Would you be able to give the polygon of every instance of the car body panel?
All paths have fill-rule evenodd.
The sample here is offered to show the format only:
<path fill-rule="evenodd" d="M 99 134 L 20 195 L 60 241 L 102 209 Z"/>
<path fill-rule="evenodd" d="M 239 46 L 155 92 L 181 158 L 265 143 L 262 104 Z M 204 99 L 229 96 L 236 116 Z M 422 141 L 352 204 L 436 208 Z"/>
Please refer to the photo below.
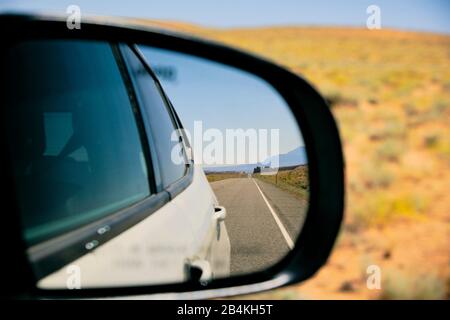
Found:
<path fill-rule="evenodd" d="M 197 165 L 194 169 L 193 181 L 186 189 L 157 211 L 142 221 L 96 249 L 39 281 L 38 287 L 50 289 L 66 288 L 74 266 L 79 270 L 81 281 L 81 288 L 110 287 L 130 285 L 138 285 L 182 282 L 187 281 L 186 264 L 192 261 L 208 261 L 214 275 L 224 277 L 229 274 L 230 260 L 230 244 L 224 221 L 220 222 L 220 237 L 216 237 L 218 229 L 214 217 L 215 197 L 207 181 L 202 168 Z"/>

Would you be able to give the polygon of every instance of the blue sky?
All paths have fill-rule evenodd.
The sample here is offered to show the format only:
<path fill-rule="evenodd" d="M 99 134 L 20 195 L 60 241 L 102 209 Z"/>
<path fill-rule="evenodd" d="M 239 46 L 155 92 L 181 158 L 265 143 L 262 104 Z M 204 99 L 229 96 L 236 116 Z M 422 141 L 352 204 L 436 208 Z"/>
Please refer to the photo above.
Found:
<path fill-rule="evenodd" d="M 94 0 L 43 0 L 37 1 L 13 0 L 4 0 L 0 5 L 0 10 L 34 10 L 58 12 L 64 14 L 67 6 L 71 4 L 79 5 L 83 13 L 92 14 L 139 17 L 147 18 L 176 20 L 195 23 L 207 26 L 226 27 L 280 25 L 325 25 L 364 26 L 367 18 L 366 9 L 371 4 L 378 5 L 381 9 L 382 27 L 445 33 L 450 34 L 450 0 L 351 0 L 330 1 L 318 0 L 308 1 L 282 0 L 278 1 L 270 0 L 230 0 L 222 1 L 200 0 L 133 0 L 120 1 Z"/>
<path fill-rule="evenodd" d="M 246 27 L 280 25 L 319 25 L 365 27 L 368 15 L 366 11 L 368 6 L 374 4 L 380 6 L 382 27 L 389 28 L 436 32 L 450 34 L 450 0 L 444 0 L 353 0 L 328 1 L 320 0 L 305 1 L 283 0 L 228 0 L 224 1 L 198 0 L 126 0 L 122 1 L 90 0 L 45 0 L 35 1 L 15 0 L 3 0 L 0 4 L 0 11 L 17 11 L 48 12 L 66 15 L 66 8 L 70 5 L 74 4 L 79 6 L 83 15 L 93 14 L 97 15 L 135 17 L 187 22 L 212 27 Z M 173 64 L 174 57 L 159 56 L 153 52 L 151 59 L 178 68 L 180 79 L 191 79 L 178 87 L 171 84 L 164 84 L 187 128 L 191 130 L 194 120 L 203 120 L 207 127 L 221 128 L 282 128 L 280 152 L 287 152 L 303 144 L 302 138 L 298 136 L 298 130 L 289 113 L 281 111 L 280 103 L 269 104 L 270 99 L 258 101 L 258 111 L 244 105 L 245 97 L 251 99 L 259 95 L 242 84 L 250 81 L 229 81 L 225 87 L 222 82 L 218 81 L 209 84 L 205 79 L 211 79 L 212 74 L 201 78 L 189 69 L 190 62 L 181 62 L 177 65 Z M 211 68 L 216 71 L 214 79 L 228 79 L 220 68 Z M 241 91 L 233 87 L 232 83 L 243 86 Z M 220 107 L 212 108 L 211 101 L 215 101 Z M 187 86 L 190 81 L 198 86 Z M 253 84 L 252 88 L 264 88 Z M 193 64 L 201 69 L 201 64 Z M 196 100 L 200 95 L 204 100 Z M 219 87 L 229 89 L 220 91 Z M 231 88 L 236 91 L 230 93 Z"/>
<path fill-rule="evenodd" d="M 203 135 L 209 129 L 218 129 L 225 139 L 227 129 L 260 130 L 266 130 L 268 135 L 266 139 L 261 136 L 260 143 L 266 143 L 268 151 L 274 151 L 258 160 L 263 162 L 268 156 L 280 153 L 285 153 L 305 144 L 300 131 L 288 107 L 280 95 L 266 82 L 254 76 L 243 71 L 207 60 L 165 50 L 140 46 L 141 51 L 153 68 L 164 67 L 169 68 L 175 72 L 172 80 L 160 76 L 161 83 L 165 91 L 170 98 L 185 128 L 189 131 L 191 138 L 195 137 L 194 125 L 195 121 L 202 121 Z M 278 151 L 269 149 L 273 147 L 270 142 L 271 132 L 274 129 L 279 131 Z M 249 154 L 249 147 L 244 151 Z M 204 146 L 210 143 L 205 141 Z"/>

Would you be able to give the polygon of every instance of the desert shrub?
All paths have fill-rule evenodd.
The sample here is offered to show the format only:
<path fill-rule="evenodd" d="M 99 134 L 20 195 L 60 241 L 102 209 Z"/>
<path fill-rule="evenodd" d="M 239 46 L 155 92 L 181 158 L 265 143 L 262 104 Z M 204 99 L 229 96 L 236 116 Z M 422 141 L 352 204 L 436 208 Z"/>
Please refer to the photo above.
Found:
<path fill-rule="evenodd" d="M 208 182 L 213 182 L 227 179 L 238 178 L 245 178 L 247 175 L 243 173 L 233 173 L 229 172 L 231 173 L 206 173 L 206 175 Z"/>
<path fill-rule="evenodd" d="M 425 113 L 430 110 L 435 100 L 435 99 L 432 95 L 428 94 L 424 95 L 421 95 L 417 97 L 414 98 L 414 103 L 419 113 Z"/>
<path fill-rule="evenodd" d="M 293 170 L 281 171 L 278 173 L 280 182 L 283 182 L 292 186 L 306 190 L 309 189 L 309 184 L 308 171 L 306 166 L 302 166 Z"/>
<path fill-rule="evenodd" d="M 382 275 L 382 284 L 381 293 L 379 297 L 381 299 L 395 300 L 400 299 L 418 299 L 422 300 L 433 299 L 446 299 L 446 292 L 445 281 L 436 275 L 430 274 L 424 274 L 408 275 L 397 270 L 388 270 L 385 275 Z"/>
<path fill-rule="evenodd" d="M 450 158 L 450 143 L 448 133 L 444 132 L 439 133 L 435 132 L 427 135 L 423 138 L 423 145 L 429 150 L 438 156 L 443 158 L 443 159 L 448 161 Z"/>
<path fill-rule="evenodd" d="M 271 183 L 276 185 L 282 189 L 287 191 L 299 197 L 304 199 L 308 199 L 309 193 L 309 184 L 308 169 L 306 165 L 302 166 L 298 166 L 297 168 L 289 170 L 280 170 L 276 175 L 254 174 L 253 176 L 263 181 Z"/>
<path fill-rule="evenodd" d="M 346 109 L 334 108 L 334 114 L 337 120 L 337 125 L 338 123 L 340 133 L 343 139 L 343 143 L 350 143 L 353 139 L 357 137 L 366 130 L 366 128 L 361 120 L 362 117 L 364 117 L 364 114 L 362 110 L 357 108 Z"/>
<path fill-rule="evenodd" d="M 330 107 L 334 107 L 338 105 L 343 105 L 347 106 L 356 107 L 358 106 L 358 100 L 355 98 L 348 97 L 343 95 L 342 93 L 335 91 L 336 92 L 325 93 L 325 99 L 329 105 Z"/>
<path fill-rule="evenodd" d="M 386 161 L 395 162 L 399 161 L 400 158 L 405 149 L 404 146 L 401 141 L 396 140 L 392 139 L 389 139 L 381 144 L 376 150 L 376 157 L 378 161 Z"/>
<path fill-rule="evenodd" d="M 393 194 L 386 190 L 379 190 L 368 193 L 361 199 L 359 199 L 360 203 L 352 210 L 355 227 L 362 228 L 376 226 L 382 226 L 388 224 L 394 219 L 400 217 L 409 217 L 407 218 L 419 217 L 425 210 L 427 206 L 427 200 L 421 195 L 409 193 Z"/>
<path fill-rule="evenodd" d="M 403 109 L 407 117 L 412 117 L 416 116 L 419 112 L 417 107 L 414 103 L 408 102 L 403 104 Z"/>
<path fill-rule="evenodd" d="M 383 129 L 384 136 L 387 138 L 401 138 L 405 136 L 406 134 L 406 127 L 402 121 L 398 120 L 393 120 L 395 121 L 388 121 L 385 125 Z"/>
<path fill-rule="evenodd" d="M 390 120 L 386 120 L 383 126 L 377 127 L 373 127 L 369 129 L 369 139 L 375 141 L 380 140 L 384 140 L 390 138 L 403 138 L 406 134 L 406 127 L 400 120 Z"/>
<path fill-rule="evenodd" d="M 450 103 L 448 100 L 444 99 L 438 99 L 434 101 L 432 105 L 432 112 L 437 116 L 441 115 L 442 114 L 449 108 L 450 104 Z"/>
<path fill-rule="evenodd" d="M 446 118 L 446 113 L 449 109 L 450 104 L 450 100 L 443 97 L 437 97 L 433 99 L 435 100 L 425 101 L 428 99 L 422 99 L 422 105 L 418 107 L 417 105 L 407 104 L 408 108 L 405 108 L 405 112 L 408 117 L 408 123 L 411 125 L 419 125 L 431 121 L 438 121 L 442 120 Z M 411 106 L 415 106 L 415 109 L 412 109 Z"/>
<path fill-rule="evenodd" d="M 443 139 L 440 139 L 436 146 L 434 150 L 435 150 L 438 156 L 443 158 L 444 160 L 448 162 L 450 159 L 450 144 L 448 140 L 448 138 L 444 143 Z"/>
<path fill-rule="evenodd" d="M 415 89 L 421 85 L 423 80 L 423 73 L 416 70 L 406 69 L 397 69 L 399 70 L 388 71 L 381 79 L 383 83 L 398 94 L 401 95 L 406 95 L 410 93 Z"/>
<path fill-rule="evenodd" d="M 429 148 L 433 148 L 437 146 L 439 141 L 439 136 L 435 134 L 431 134 L 426 136 L 425 135 L 424 142 L 425 147 Z"/>
<path fill-rule="evenodd" d="M 364 180 L 364 186 L 369 189 L 378 188 L 386 188 L 391 185 L 395 178 L 392 172 L 386 168 L 378 166 L 371 162 L 365 164 L 362 166 L 360 179 Z"/>
<path fill-rule="evenodd" d="M 368 103 L 372 105 L 377 105 L 379 101 L 378 100 L 378 99 L 374 97 L 370 97 L 368 100 Z"/>
<path fill-rule="evenodd" d="M 442 89 L 446 91 L 450 91 L 450 80 L 446 80 L 444 81 L 443 81 L 442 85 Z"/>

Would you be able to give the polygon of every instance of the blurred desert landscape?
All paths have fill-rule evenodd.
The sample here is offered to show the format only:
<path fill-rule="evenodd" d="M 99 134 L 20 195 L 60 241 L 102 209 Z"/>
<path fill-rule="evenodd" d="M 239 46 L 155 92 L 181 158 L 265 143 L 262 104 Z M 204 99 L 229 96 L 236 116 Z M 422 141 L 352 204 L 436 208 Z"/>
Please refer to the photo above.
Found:
<path fill-rule="evenodd" d="M 370 30 L 353 28 L 303 27 L 294 26 L 238 29 L 211 29 L 183 23 L 134 20 L 134 22 L 148 24 L 192 34 L 217 41 L 252 52 L 275 62 L 306 78 L 325 96 L 338 123 L 343 144 L 346 164 L 346 203 L 345 220 L 329 262 L 313 278 L 299 285 L 241 298 L 262 299 L 449 299 L 450 293 L 450 180 L 450 36 L 427 33 L 419 33 L 390 30 Z M 379 265 L 382 273 L 381 290 L 369 290 L 366 285 L 368 265 Z"/>

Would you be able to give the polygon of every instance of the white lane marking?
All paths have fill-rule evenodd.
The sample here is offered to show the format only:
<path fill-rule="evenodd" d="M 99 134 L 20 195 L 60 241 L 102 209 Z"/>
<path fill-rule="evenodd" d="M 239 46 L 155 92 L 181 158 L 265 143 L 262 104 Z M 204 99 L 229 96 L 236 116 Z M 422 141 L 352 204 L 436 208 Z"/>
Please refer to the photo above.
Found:
<path fill-rule="evenodd" d="M 294 244 L 287 231 L 278 216 L 273 209 L 258 185 L 254 179 L 253 177 L 252 179 L 259 191 L 262 197 L 269 209 L 282 234 L 284 237 L 288 246 L 291 250 L 294 248 Z"/>

